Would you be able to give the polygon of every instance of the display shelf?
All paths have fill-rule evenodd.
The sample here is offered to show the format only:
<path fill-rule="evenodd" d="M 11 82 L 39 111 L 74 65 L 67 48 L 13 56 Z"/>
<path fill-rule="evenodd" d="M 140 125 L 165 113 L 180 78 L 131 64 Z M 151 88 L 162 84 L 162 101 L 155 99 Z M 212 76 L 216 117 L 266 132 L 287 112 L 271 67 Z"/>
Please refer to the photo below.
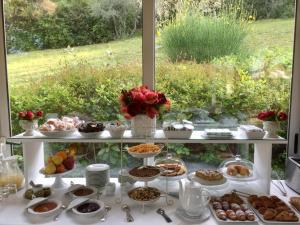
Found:
<path fill-rule="evenodd" d="M 75 132 L 72 136 L 59 138 L 47 137 L 38 132 L 33 136 L 23 136 L 23 133 L 7 138 L 7 143 L 12 143 L 39 142 L 62 142 L 66 143 L 75 142 L 82 142 L 103 143 L 107 142 L 114 143 L 121 143 L 119 142 L 128 143 L 135 143 L 144 142 L 150 140 L 156 143 L 203 143 L 203 144 L 207 143 L 238 144 L 264 143 L 281 144 L 287 144 L 287 140 L 280 137 L 276 138 L 266 139 L 249 139 L 243 132 L 239 131 L 232 131 L 234 137 L 227 139 L 211 139 L 203 137 L 205 131 L 193 131 L 191 137 L 187 139 L 167 139 L 164 134 L 163 130 L 156 130 L 155 134 L 153 138 L 138 138 L 132 137 L 130 130 L 126 130 L 124 134 L 123 138 L 119 139 L 113 138 L 110 135 L 108 131 L 104 131 L 98 138 L 92 138 L 82 137 L 79 132 Z"/>
<path fill-rule="evenodd" d="M 82 137 L 77 131 L 70 137 L 57 138 L 47 137 L 36 131 L 34 136 L 24 136 L 21 134 L 7 138 L 7 143 L 21 143 L 23 148 L 25 183 L 27 188 L 30 180 L 34 181 L 42 176 L 38 172 L 44 165 L 44 143 L 119 143 L 122 145 L 125 143 L 163 143 L 167 144 L 172 143 L 183 143 L 206 144 L 254 144 L 254 166 L 256 171 L 258 171 L 258 180 L 263 188 L 265 193 L 269 195 L 270 189 L 271 173 L 272 169 L 271 165 L 272 157 L 272 144 L 287 144 L 287 140 L 280 137 L 269 139 L 249 139 L 244 132 L 238 131 L 232 131 L 234 137 L 227 139 L 209 139 L 204 137 L 204 131 L 194 131 L 189 139 L 169 139 L 165 137 L 163 130 L 156 130 L 154 137 L 148 138 L 138 138 L 132 137 L 130 129 L 126 131 L 121 139 L 115 139 L 111 137 L 108 131 L 104 131 L 99 138 L 90 138 Z"/>

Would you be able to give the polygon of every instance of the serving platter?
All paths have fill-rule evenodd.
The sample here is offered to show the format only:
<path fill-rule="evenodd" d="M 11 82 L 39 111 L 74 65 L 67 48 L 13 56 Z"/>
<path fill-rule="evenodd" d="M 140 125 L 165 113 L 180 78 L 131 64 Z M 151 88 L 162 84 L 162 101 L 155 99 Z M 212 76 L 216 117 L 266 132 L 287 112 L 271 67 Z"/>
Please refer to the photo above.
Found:
<path fill-rule="evenodd" d="M 223 179 L 216 181 L 211 181 L 205 180 L 201 178 L 196 176 L 194 171 L 188 175 L 188 178 L 199 183 L 204 187 L 207 188 L 222 189 L 226 188 L 229 184 L 227 178 L 225 177 L 223 177 Z"/>
<path fill-rule="evenodd" d="M 78 130 L 75 128 L 72 129 L 63 131 L 43 131 L 39 130 L 39 132 L 45 136 L 54 138 L 67 137 L 71 136 Z"/>

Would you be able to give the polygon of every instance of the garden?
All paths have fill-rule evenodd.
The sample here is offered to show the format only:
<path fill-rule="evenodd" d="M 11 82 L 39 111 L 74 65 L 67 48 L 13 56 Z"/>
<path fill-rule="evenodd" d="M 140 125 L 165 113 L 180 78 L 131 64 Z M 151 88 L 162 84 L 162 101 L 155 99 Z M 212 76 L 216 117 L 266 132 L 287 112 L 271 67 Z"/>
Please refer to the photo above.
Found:
<path fill-rule="evenodd" d="M 269 109 L 288 111 L 292 68 L 294 17 L 293 13 L 294 5 L 293 1 L 287 0 L 269 1 L 252 1 L 166 0 L 157 2 L 156 60 L 156 89 L 164 92 L 173 101 L 170 114 L 161 116 L 160 121 L 169 116 L 171 117 L 193 119 L 198 109 L 205 111 L 210 119 L 221 122 L 225 118 L 233 119 L 241 124 L 251 123 L 261 126 L 256 117 L 259 112 Z M 16 113 L 26 109 L 41 109 L 48 113 L 57 113 L 61 115 L 77 115 L 86 120 L 110 121 L 122 118 L 119 107 L 119 96 L 122 89 L 129 89 L 142 83 L 142 34 L 141 1 L 135 0 L 96 1 L 88 0 L 59 0 L 53 1 L 47 0 L 5 0 L 5 6 L 8 72 L 9 80 L 12 124 L 14 134 L 21 132 Z M 179 156 L 187 158 L 192 161 L 199 161 L 218 164 L 229 151 L 235 153 L 239 147 L 233 146 L 203 146 L 199 148 L 185 145 L 170 146 Z M 116 146 L 98 146 L 99 160 L 108 160 L 118 163 Z M 281 171 L 286 147 L 279 146 L 274 149 L 273 167 Z M 286 124 L 283 123 L 280 135 L 286 136 Z"/>

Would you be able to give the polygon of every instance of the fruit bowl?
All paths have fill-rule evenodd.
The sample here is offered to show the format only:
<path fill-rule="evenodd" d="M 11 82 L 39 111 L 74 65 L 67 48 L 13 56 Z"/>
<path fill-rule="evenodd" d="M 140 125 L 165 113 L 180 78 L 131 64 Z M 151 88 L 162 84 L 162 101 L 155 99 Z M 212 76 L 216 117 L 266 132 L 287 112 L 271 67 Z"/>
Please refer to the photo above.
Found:
<path fill-rule="evenodd" d="M 71 172 L 75 169 L 75 165 L 73 168 L 74 169 L 68 170 L 66 171 L 61 173 L 47 174 L 44 172 L 44 168 L 42 168 L 39 172 L 47 177 L 55 177 L 55 180 L 52 186 L 53 189 L 63 189 L 68 187 L 68 183 L 67 185 L 62 179 L 62 175 L 63 176 L 70 173 Z"/>

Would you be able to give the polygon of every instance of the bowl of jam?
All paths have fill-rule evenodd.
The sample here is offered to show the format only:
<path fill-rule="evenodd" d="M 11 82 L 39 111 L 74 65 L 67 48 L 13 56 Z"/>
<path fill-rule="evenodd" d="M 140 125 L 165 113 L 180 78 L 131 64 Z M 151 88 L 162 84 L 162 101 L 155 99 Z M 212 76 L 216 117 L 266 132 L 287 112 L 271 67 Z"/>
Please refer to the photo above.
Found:
<path fill-rule="evenodd" d="M 89 186 L 83 186 L 81 187 L 80 187 L 76 189 L 71 192 L 71 196 L 74 198 L 81 197 L 89 198 L 93 198 L 97 193 L 97 189 L 95 187 Z"/>
<path fill-rule="evenodd" d="M 99 215 L 104 213 L 104 208 L 105 206 L 103 202 L 102 201 L 90 199 L 90 200 L 87 201 L 73 208 L 72 209 L 73 212 L 78 215 L 83 216 L 89 217 Z"/>
<path fill-rule="evenodd" d="M 50 216 L 54 214 L 54 213 L 58 211 L 61 206 L 61 202 L 57 200 L 51 199 L 46 199 L 46 200 L 38 202 L 37 203 L 32 205 L 32 206 L 28 208 L 28 212 L 31 214 L 45 216 Z"/>

